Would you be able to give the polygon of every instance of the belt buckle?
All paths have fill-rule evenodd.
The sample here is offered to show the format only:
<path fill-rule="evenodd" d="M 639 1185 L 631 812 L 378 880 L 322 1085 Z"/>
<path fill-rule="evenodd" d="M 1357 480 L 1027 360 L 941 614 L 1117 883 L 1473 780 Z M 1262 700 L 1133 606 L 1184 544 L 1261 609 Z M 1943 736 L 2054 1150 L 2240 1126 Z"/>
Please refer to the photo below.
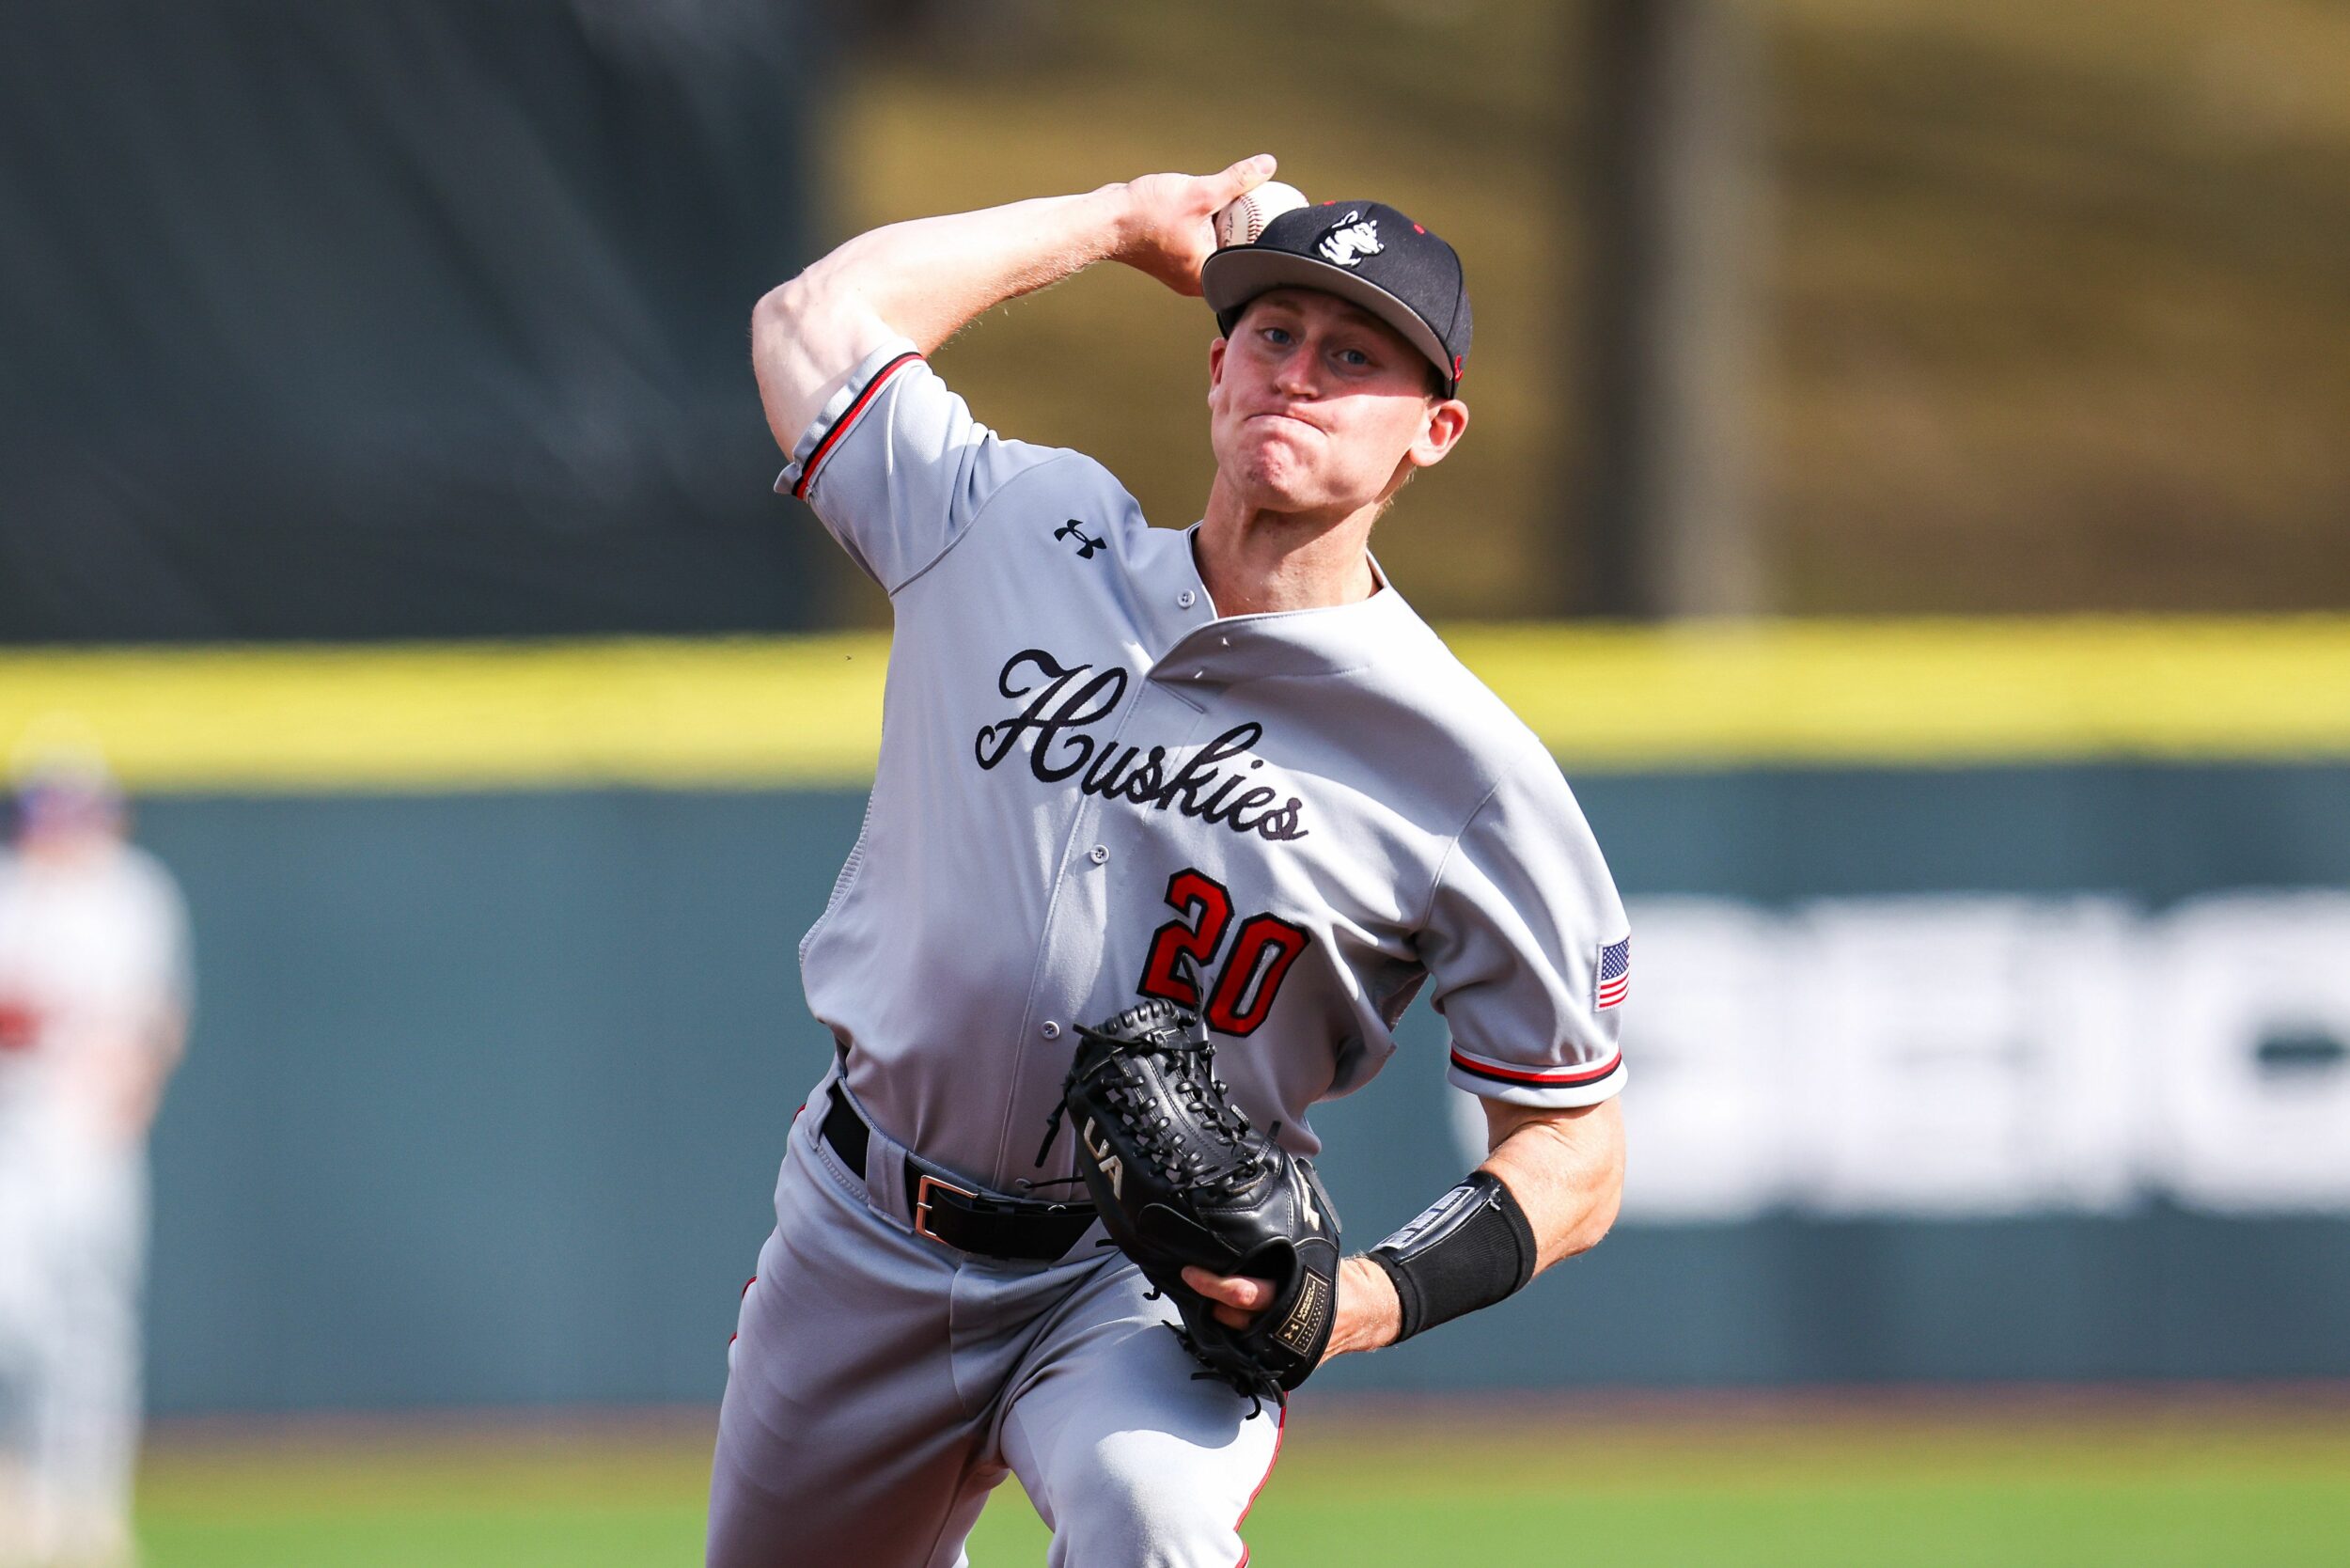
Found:
<path fill-rule="evenodd" d="M 976 1190 L 963 1187 L 925 1172 L 919 1179 L 913 1207 L 913 1228 L 916 1233 L 940 1245 L 952 1247 L 956 1245 L 929 1229 L 929 1215 L 933 1189 L 940 1189 L 975 1201 L 979 1196 Z"/>

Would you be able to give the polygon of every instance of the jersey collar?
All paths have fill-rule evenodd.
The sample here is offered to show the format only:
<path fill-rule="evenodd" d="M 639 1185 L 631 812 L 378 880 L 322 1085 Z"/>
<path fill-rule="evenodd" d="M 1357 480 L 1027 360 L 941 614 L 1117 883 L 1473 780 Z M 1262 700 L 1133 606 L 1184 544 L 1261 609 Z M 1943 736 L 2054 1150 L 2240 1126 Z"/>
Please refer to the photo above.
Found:
<path fill-rule="evenodd" d="M 1182 613 L 1168 628 L 1171 635 L 1150 675 L 1151 680 L 1186 686 L 1223 686 L 1263 678 L 1329 676 L 1366 666 L 1407 649 L 1415 638 L 1431 635 L 1372 557 L 1370 562 L 1377 588 L 1368 598 L 1346 604 L 1226 617 L 1217 617 L 1197 567 L 1192 543 L 1198 523 L 1169 542 L 1167 578 L 1180 583 L 1172 602 Z M 1188 605 L 1182 603 L 1184 591 L 1196 596 Z"/>

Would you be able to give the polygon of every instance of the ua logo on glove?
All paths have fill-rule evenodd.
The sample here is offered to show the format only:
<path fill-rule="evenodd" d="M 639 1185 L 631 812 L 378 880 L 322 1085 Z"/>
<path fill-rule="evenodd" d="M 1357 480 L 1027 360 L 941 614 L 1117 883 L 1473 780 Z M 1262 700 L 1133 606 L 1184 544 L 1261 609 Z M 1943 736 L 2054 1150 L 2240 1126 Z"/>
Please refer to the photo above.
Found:
<path fill-rule="evenodd" d="M 1107 1182 L 1114 1196 L 1122 1197 L 1122 1163 L 1108 1139 L 1098 1136 L 1095 1121 L 1089 1118 L 1086 1123 L 1082 1135 L 1088 1148 Z"/>

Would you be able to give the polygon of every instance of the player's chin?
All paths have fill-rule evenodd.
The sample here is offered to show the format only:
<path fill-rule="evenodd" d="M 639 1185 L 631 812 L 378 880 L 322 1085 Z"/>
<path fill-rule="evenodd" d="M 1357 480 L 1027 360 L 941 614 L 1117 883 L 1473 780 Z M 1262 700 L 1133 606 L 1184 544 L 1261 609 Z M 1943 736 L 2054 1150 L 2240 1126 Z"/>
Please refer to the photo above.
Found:
<path fill-rule="evenodd" d="M 1287 509 L 1314 502 L 1327 487 L 1316 454 L 1302 449 L 1297 442 L 1277 432 L 1245 443 L 1228 467 L 1252 503 Z"/>
<path fill-rule="evenodd" d="M 1240 470 L 1236 488 L 1242 500 L 1252 509 L 1285 513 L 1317 509 L 1323 499 L 1323 487 L 1313 481 L 1310 475 L 1285 471 L 1278 465 L 1250 465 Z"/>

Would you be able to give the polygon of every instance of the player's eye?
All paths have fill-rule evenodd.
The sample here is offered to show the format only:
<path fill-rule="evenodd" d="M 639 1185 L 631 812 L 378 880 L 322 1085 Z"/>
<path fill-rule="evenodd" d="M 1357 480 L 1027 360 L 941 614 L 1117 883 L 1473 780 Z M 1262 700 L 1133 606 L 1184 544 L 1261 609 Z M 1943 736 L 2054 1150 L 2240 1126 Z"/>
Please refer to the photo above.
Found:
<path fill-rule="evenodd" d="M 1276 326 L 1269 326 L 1262 329 L 1263 337 L 1269 343 L 1277 347 L 1287 347 L 1294 340 L 1292 337 L 1286 329 Z"/>
<path fill-rule="evenodd" d="M 1339 356 L 1343 363 L 1355 368 L 1369 368 L 1374 363 L 1370 354 L 1356 347 L 1340 350 Z"/>

